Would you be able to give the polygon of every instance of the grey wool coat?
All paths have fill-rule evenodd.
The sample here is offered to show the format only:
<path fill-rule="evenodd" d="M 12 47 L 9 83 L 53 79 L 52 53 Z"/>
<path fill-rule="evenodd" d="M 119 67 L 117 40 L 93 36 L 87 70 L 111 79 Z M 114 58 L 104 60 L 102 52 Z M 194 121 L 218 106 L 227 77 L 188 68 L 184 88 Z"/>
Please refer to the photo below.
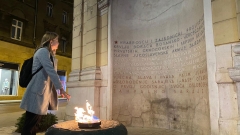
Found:
<path fill-rule="evenodd" d="M 42 66 L 44 67 L 37 73 L 33 76 L 27 87 L 21 102 L 20 107 L 21 108 L 27 111 L 37 114 L 41 115 L 45 115 L 47 114 L 47 110 L 57 110 L 58 108 L 58 99 L 57 95 L 56 90 L 62 88 L 62 84 L 61 83 L 58 75 L 55 69 L 54 69 L 52 61 L 50 59 L 50 54 L 47 48 L 39 48 L 35 53 L 33 57 L 32 73 L 33 73 Z M 52 60 L 55 60 L 54 56 Z"/>

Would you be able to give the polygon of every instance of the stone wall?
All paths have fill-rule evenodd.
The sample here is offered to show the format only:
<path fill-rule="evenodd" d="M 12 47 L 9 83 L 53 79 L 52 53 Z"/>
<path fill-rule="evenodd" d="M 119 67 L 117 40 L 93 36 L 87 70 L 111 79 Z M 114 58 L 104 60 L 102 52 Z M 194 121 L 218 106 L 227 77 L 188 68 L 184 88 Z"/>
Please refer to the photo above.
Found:
<path fill-rule="evenodd" d="M 85 108 L 86 100 L 93 106 L 93 110 L 95 111 L 95 115 L 101 119 L 109 119 L 110 114 L 107 112 L 110 110 L 107 106 L 109 100 L 110 96 L 108 88 L 109 83 L 108 82 L 108 74 L 109 76 L 108 67 L 108 4 L 108 0 L 102 0 L 98 1 L 96 0 L 74 0 L 74 12 L 73 19 L 74 17 L 73 30 L 73 37 L 72 60 L 72 71 L 70 74 L 69 80 L 67 84 L 71 98 L 67 106 L 66 117 L 67 120 L 74 119 L 75 107 L 80 107 Z"/>
<path fill-rule="evenodd" d="M 238 18 L 239 20 L 239 14 L 236 13 L 239 11 L 239 10 L 237 6 L 236 6 L 239 1 L 237 0 L 224 0 L 226 1 L 219 0 L 215 0 L 213 1 L 212 2 L 212 18 L 213 22 L 214 40 L 214 44 L 216 45 L 220 45 L 238 41 L 239 39 L 239 32 L 238 28 L 240 23 L 239 24 Z"/>
<path fill-rule="evenodd" d="M 178 0 L 166 1 L 161 0 L 157 1 L 152 1 L 123 0 L 119 1 L 112 1 L 111 32 L 112 36 L 113 70 L 113 119 L 118 120 L 128 126 L 149 127 L 165 128 L 178 130 L 189 133 L 200 134 L 210 134 L 210 122 L 208 88 L 208 81 L 206 57 L 205 29 L 204 24 L 203 1 Z"/>
<path fill-rule="evenodd" d="M 225 135 L 223 134 L 228 134 L 235 135 L 240 134 L 238 110 L 238 106 L 237 99 L 239 98 L 237 95 L 237 91 L 236 85 L 233 81 L 229 76 L 228 68 L 234 67 L 234 63 L 233 61 L 235 54 L 232 50 L 235 45 L 239 44 L 239 29 L 240 23 L 239 18 L 240 18 L 239 14 L 240 0 L 229 0 L 225 1 L 219 0 L 212 0 L 212 17 L 213 23 L 214 41 L 216 53 L 216 80 L 218 88 L 219 98 L 217 102 L 219 102 L 219 118 L 218 122 L 219 126 L 219 133 Z"/>
<path fill-rule="evenodd" d="M 230 68 L 234 66 L 233 58 L 235 54 L 232 50 L 233 47 L 239 43 L 231 43 L 229 44 L 225 44 L 220 46 L 216 46 L 217 67 L 216 78 L 216 82 L 218 83 L 219 97 L 219 119 L 220 133 L 223 134 L 228 134 L 235 135 L 239 134 L 239 131 L 237 131 L 238 121 L 238 104 L 237 100 L 238 96 L 237 95 L 237 91 L 238 91 L 235 84 L 231 78 L 229 77 L 228 68 Z"/>

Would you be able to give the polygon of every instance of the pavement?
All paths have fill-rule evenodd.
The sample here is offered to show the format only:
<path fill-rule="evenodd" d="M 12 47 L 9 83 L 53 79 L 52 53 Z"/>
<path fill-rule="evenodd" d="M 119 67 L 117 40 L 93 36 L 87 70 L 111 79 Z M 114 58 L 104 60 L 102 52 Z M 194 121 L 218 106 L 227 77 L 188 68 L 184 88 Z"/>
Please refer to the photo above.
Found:
<path fill-rule="evenodd" d="M 152 128 L 148 128 L 132 127 L 127 127 L 128 133 L 128 135 L 186 135 L 180 132 L 166 129 Z M 3 135 L 20 135 L 20 133 L 13 132 L 17 129 L 16 128 L 15 126 L 10 126 L 8 127 L 1 127 L 0 130 L 0 134 Z M 37 135 L 43 135 L 46 133 L 37 133 Z"/>

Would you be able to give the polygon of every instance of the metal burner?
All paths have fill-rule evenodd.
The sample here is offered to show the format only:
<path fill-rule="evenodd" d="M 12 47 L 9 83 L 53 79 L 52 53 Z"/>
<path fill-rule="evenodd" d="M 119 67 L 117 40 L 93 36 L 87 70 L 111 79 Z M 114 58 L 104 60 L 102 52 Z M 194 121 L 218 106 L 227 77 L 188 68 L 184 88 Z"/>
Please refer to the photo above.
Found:
<path fill-rule="evenodd" d="M 80 128 L 100 128 L 101 122 L 101 121 L 97 122 L 93 122 L 87 123 L 78 122 L 79 129 Z"/>

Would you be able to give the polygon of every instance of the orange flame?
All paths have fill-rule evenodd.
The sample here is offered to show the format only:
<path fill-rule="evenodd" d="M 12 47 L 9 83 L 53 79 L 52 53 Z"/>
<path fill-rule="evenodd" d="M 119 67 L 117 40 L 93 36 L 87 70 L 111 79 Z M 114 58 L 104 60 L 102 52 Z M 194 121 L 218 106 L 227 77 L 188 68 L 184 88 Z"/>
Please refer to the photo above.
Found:
<path fill-rule="evenodd" d="M 92 107 L 88 102 L 88 100 L 86 100 L 86 104 L 87 112 L 89 115 L 86 115 L 84 114 L 86 111 L 82 108 L 75 107 L 76 111 L 75 116 L 75 120 L 78 122 L 83 123 L 87 123 L 98 122 L 99 120 L 100 119 L 95 119 L 93 118 L 94 112 L 92 109 Z"/>

